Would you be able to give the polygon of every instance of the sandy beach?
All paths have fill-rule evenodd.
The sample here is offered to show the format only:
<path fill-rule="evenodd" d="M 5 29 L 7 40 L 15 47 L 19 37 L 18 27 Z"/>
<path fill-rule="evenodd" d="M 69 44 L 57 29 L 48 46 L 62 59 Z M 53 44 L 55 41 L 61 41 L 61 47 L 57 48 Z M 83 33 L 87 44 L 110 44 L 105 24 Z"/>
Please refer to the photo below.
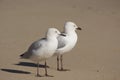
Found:
<path fill-rule="evenodd" d="M 120 1 L 118 0 L 0 0 L 0 56 L 0 80 L 120 80 L 120 24 Z M 83 28 L 83 30 L 81 31 L 77 31 L 78 36 L 78 40 L 77 44 L 73 50 L 69 52 L 64 55 L 64 67 L 68 69 L 70 69 L 70 71 L 62 72 L 56 70 L 56 57 L 55 57 L 48 59 L 48 65 L 49 67 L 48 72 L 49 74 L 55 76 L 53 77 L 36 77 L 36 67 L 35 63 L 29 60 L 21 59 L 20 59 L 19 55 L 23 53 L 23 52 L 27 50 L 31 43 L 43 37 L 49 27 L 55 27 L 61 31 L 63 30 L 64 24 L 67 21 L 71 21 L 75 22 L 78 26 Z M 40 72 L 43 76 L 44 74 L 44 61 L 42 61 L 40 67 Z"/>

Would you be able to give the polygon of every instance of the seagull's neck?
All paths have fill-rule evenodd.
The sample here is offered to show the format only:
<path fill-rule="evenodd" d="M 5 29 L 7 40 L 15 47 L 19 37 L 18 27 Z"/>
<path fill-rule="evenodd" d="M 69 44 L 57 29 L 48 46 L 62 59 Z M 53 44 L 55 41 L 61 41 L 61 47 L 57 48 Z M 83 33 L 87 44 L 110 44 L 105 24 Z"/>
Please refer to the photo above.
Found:
<path fill-rule="evenodd" d="M 47 36 L 47 40 L 56 40 L 58 39 L 54 36 Z"/>
<path fill-rule="evenodd" d="M 65 30 L 64 32 L 69 35 L 70 34 L 71 35 L 72 34 L 76 34 L 75 30 L 70 30 L 72 31 L 68 30 Z"/>

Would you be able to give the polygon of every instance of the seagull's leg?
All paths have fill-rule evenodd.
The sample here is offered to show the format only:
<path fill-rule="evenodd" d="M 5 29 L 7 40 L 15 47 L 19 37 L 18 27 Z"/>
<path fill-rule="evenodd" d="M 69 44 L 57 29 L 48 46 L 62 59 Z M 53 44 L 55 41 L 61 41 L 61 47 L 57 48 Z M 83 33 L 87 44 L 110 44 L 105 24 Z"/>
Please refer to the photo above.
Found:
<path fill-rule="evenodd" d="M 61 67 L 60 71 L 71 71 L 68 69 L 64 69 L 63 66 L 63 55 L 60 56 Z"/>
<path fill-rule="evenodd" d="M 39 73 L 39 62 L 37 62 L 37 77 L 42 77 Z"/>
<path fill-rule="evenodd" d="M 63 68 L 63 55 L 60 55 L 61 66 L 61 70 L 65 70 Z"/>
<path fill-rule="evenodd" d="M 61 70 L 59 68 L 59 54 L 57 57 L 57 70 Z"/>
<path fill-rule="evenodd" d="M 54 77 L 50 75 L 48 75 L 47 70 L 47 63 L 45 59 L 45 76 L 50 77 Z"/>
<path fill-rule="evenodd" d="M 47 64 L 45 59 L 45 76 L 49 75 L 47 73 Z"/>

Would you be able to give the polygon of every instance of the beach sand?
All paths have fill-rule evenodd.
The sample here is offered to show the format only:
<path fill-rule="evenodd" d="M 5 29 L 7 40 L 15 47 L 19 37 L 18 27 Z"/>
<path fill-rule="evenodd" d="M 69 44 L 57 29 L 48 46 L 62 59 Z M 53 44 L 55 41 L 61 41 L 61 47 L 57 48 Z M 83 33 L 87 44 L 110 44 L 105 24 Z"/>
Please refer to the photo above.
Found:
<path fill-rule="evenodd" d="M 0 0 L 0 80 L 120 80 L 120 1 L 118 0 Z M 49 74 L 55 76 L 53 77 L 36 77 L 36 67 L 34 63 L 35 62 L 29 61 L 31 60 L 20 59 L 19 55 L 26 51 L 32 42 L 43 37 L 49 27 L 55 27 L 59 29 L 61 31 L 63 30 L 64 24 L 67 21 L 71 21 L 75 22 L 78 26 L 83 28 L 83 30 L 81 31 L 77 31 L 78 37 L 78 41 L 76 46 L 73 50 L 69 52 L 64 55 L 64 67 L 71 70 L 64 72 L 60 72 L 56 70 L 56 57 L 51 58 L 47 60 L 49 68 L 48 71 Z M 44 60 L 41 64 L 40 71 L 41 75 L 44 75 Z"/>

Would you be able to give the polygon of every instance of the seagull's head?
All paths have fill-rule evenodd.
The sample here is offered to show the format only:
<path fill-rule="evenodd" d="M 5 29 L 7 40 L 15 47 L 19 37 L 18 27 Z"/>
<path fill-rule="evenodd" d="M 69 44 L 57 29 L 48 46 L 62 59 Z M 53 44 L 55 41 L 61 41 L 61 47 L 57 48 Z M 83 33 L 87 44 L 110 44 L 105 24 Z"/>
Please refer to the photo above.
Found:
<path fill-rule="evenodd" d="M 72 31 L 78 30 L 82 30 L 83 29 L 79 27 L 73 22 L 69 22 L 71 21 L 65 23 L 65 30 Z"/>
<path fill-rule="evenodd" d="M 57 37 L 60 35 L 64 36 L 65 35 L 61 34 L 59 30 L 55 28 L 49 28 L 47 34 L 47 36 L 51 36 L 52 38 L 52 36 Z"/>

